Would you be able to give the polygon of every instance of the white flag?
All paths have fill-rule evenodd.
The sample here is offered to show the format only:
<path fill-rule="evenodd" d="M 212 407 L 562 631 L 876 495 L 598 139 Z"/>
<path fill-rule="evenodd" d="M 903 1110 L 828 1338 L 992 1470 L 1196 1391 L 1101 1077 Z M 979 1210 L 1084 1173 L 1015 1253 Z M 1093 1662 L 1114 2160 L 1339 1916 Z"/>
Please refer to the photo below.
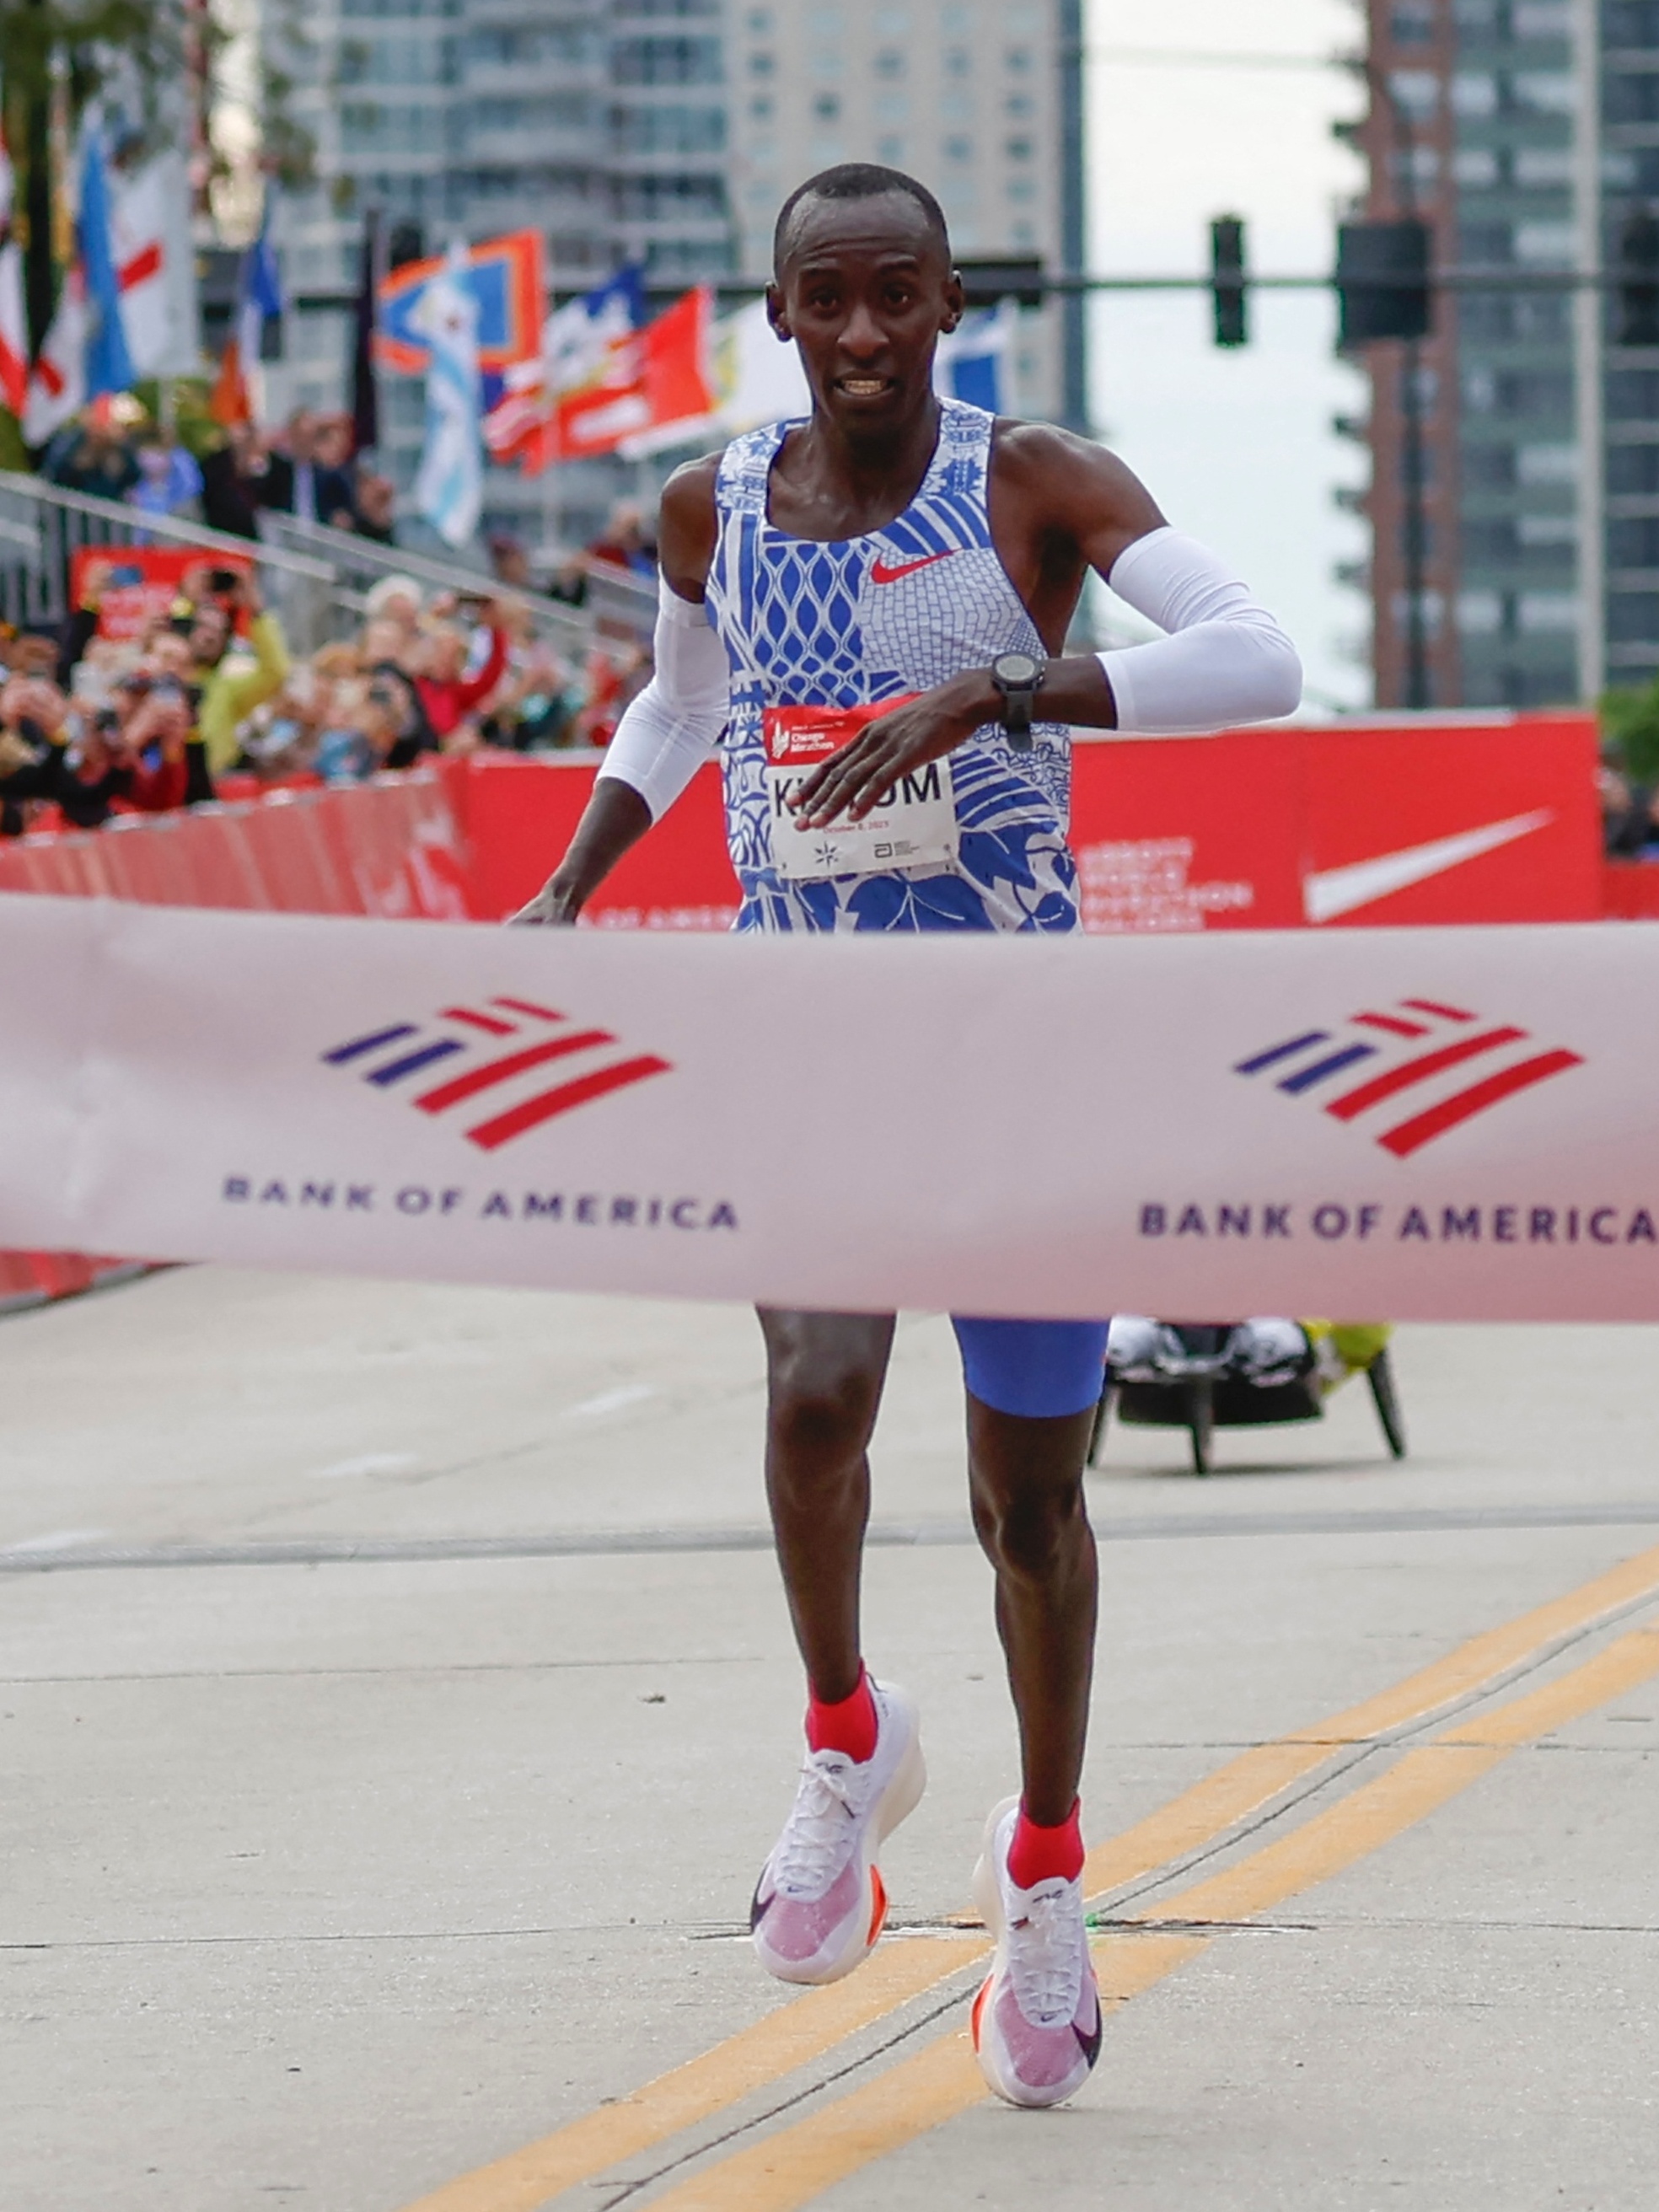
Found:
<path fill-rule="evenodd" d="M 143 375 L 179 376 L 196 374 L 200 365 L 197 333 L 194 258 L 190 233 L 190 193 L 185 155 L 169 152 L 153 160 L 114 188 L 110 228 L 120 292 L 122 320 L 133 366 Z"/>
<path fill-rule="evenodd" d="M 770 326 L 764 300 L 746 306 L 715 326 L 712 352 L 720 427 L 728 434 L 738 434 L 776 421 L 803 419 L 811 414 L 811 399 L 795 343 L 781 343 Z"/>
<path fill-rule="evenodd" d="M 416 486 L 417 509 L 449 545 L 459 548 L 474 538 L 483 506 L 483 446 L 477 346 L 477 304 L 467 278 L 468 259 L 465 246 L 453 242 L 443 269 L 428 285 L 410 321 L 429 343 L 426 406 L 426 445 Z"/>
<path fill-rule="evenodd" d="M 0 136 L 0 401 L 21 419 L 25 408 L 28 374 L 28 347 L 21 250 L 12 234 L 15 195 L 15 179 L 9 150 Z"/>
<path fill-rule="evenodd" d="M 91 324 L 83 276 L 78 263 L 67 273 L 54 317 L 29 378 L 22 427 L 25 441 L 33 446 L 43 445 L 82 409 L 87 399 L 86 354 Z"/>

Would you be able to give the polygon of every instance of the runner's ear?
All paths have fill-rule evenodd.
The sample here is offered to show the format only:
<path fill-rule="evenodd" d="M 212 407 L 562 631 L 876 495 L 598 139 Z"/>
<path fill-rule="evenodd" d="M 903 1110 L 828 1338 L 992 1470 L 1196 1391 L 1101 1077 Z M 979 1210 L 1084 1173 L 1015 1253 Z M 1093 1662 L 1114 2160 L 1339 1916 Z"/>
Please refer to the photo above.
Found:
<path fill-rule="evenodd" d="M 947 279 L 945 289 L 946 310 L 941 330 L 946 333 L 956 331 L 961 322 L 966 309 L 965 293 L 960 272 L 953 267 Z"/>
<path fill-rule="evenodd" d="M 774 333 L 781 342 L 790 342 L 794 335 L 788 324 L 786 303 L 781 289 L 774 283 L 767 287 L 766 301 L 768 319 Z"/>

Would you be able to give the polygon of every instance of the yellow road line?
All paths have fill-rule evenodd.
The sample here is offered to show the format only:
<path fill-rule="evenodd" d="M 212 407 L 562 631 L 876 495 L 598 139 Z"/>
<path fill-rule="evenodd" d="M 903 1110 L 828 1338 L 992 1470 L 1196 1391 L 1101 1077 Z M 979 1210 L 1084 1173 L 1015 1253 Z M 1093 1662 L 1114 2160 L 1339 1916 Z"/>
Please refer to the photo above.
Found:
<path fill-rule="evenodd" d="M 1470 1640 L 1403 1681 L 1320 1724 L 1243 1753 L 1130 1830 L 1091 1850 L 1085 1869 L 1085 1887 L 1091 1897 L 1119 1887 L 1198 1849 L 1325 1763 L 1336 1749 L 1364 1742 L 1418 1720 L 1486 1685 L 1557 1640 L 1659 1589 L 1659 1547 L 1641 1553 L 1563 1596 Z"/>
<path fill-rule="evenodd" d="M 1228 1870 L 1139 1916 L 1146 1920 L 1243 1922 L 1362 1861 L 1496 1766 L 1519 1747 L 1659 1673 L 1659 1633 L 1645 1632 L 1626 1636 L 1571 1674 L 1405 1754 L 1388 1771 Z M 832 2185 L 966 2111 L 986 2094 L 967 2033 L 958 2029 L 936 2037 L 912 2057 L 793 2125 L 766 2136 L 653 2200 L 652 2212 L 798 2212 Z M 1204 1936 L 1174 1937 L 1168 1951 L 1147 1951 L 1139 1932 L 1095 1947 L 1103 1993 L 1119 2003 L 1152 1987 L 1208 1946 Z"/>
<path fill-rule="evenodd" d="M 653 2212 L 788 2212 L 864 2166 L 985 2099 L 985 2086 L 966 2030 L 955 2030 L 936 2038 L 911 2057 L 798 2124 L 756 2142 L 652 2200 Z M 1207 1947 L 1205 1938 L 1136 1934 L 1101 1947 L 1098 1955 L 1103 2004 L 1120 2004 L 1150 1987 Z"/>
<path fill-rule="evenodd" d="M 1407 1752 L 1388 1771 L 1224 1872 L 1133 1917 L 1142 1921 L 1225 1922 L 1247 1920 L 1325 1881 L 1380 1848 L 1526 1744 L 1594 1710 L 1659 1673 L 1659 1633 L 1645 1630 L 1625 1636 L 1577 1668 L 1532 1692 L 1442 1733 L 1430 1743 Z"/>
<path fill-rule="evenodd" d="M 787 2002 L 749 2027 L 637 2091 L 422 2197 L 407 2212 L 533 2212 L 549 2198 L 644 2151 L 797 2069 L 988 1954 L 982 1937 L 882 1944 L 854 1976 Z"/>
<path fill-rule="evenodd" d="M 422 2197 L 404 2212 L 532 2212 L 552 2196 L 618 2165 L 817 2058 L 890 2013 L 943 1984 L 987 1952 L 982 1941 L 885 1943 L 849 1980 L 804 1996 L 636 2091 Z M 1091 1899 L 1200 1849 L 1329 1759 L 1335 1750 L 1422 1718 L 1619 1607 L 1659 1590 L 1659 1547 L 1654 1547 L 1558 1599 L 1472 1639 L 1406 1680 L 1322 1723 L 1240 1754 L 1138 1824 L 1091 1851 L 1084 1875 Z"/>

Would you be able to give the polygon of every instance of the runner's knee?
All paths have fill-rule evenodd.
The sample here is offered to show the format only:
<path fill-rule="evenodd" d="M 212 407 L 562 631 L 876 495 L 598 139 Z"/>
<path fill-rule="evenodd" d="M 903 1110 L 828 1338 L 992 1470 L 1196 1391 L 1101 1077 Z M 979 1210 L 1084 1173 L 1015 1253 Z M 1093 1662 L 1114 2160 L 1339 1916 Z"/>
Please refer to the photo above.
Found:
<path fill-rule="evenodd" d="M 787 1359 L 773 1369 L 769 1406 L 769 1433 L 774 1449 L 788 1462 L 821 1467 L 856 1461 L 863 1453 L 872 1432 L 880 1393 L 880 1377 L 863 1367 Z"/>
<path fill-rule="evenodd" d="M 1066 1562 L 1077 1541 L 1079 1528 L 1086 1533 L 1086 1513 L 1082 1483 L 1036 1486 L 1010 1492 L 1000 1492 L 981 1480 L 975 1480 L 971 1498 L 973 1519 L 981 1547 L 999 1573 L 1020 1583 L 1048 1584 Z"/>

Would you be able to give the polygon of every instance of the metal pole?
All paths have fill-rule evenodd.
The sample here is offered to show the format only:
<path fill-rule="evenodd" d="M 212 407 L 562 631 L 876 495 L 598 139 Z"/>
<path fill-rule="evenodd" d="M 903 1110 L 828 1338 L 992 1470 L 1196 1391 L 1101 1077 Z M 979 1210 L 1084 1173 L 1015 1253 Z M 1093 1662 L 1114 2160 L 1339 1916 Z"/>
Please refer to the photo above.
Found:
<path fill-rule="evenodd" d="M 1575 273 L 1583 280 L 1574 292 L 1572 310 L 1577 461 L 1578 690 L 1582 697 L 1595 701 L 1606 688 L 1606 530 L 1603 349 L 1606 312 L 1601 291 L 1594 281 L 1602 258 L 1600 0 L 1572 0 L 1576 94 L 1573 156 Z"/>
<path fill-rule="evenodd" d="M 1086 231 L 1085 132 L 1085 59 L 1083 0 L 1057 0 L 1060 112 L 1060 257 L 1067 276 L 1080 276 L 1085 265 Z M 1086 436 L 1091 429 L 1087 368 L 1087 304 L 1080 291 L 1063 294 L 1060 319 L 1062 363 L 1062 419 L 1066 427 Z"/>
<path fill-rule="evenodd" d="M 1430 705 L 1429 654 L 1425 599 L 1427 552 L 1424 476 L 1425 452 L 1422 403 L 1420 346 L 1417 340 L 1404 340 L 1401 366 L 1401 407 L 1402 428 L 1402 471 L 1405 494 L 1403 556 L 1406 606 L 1406 706 L 1419 711 Z"/>

